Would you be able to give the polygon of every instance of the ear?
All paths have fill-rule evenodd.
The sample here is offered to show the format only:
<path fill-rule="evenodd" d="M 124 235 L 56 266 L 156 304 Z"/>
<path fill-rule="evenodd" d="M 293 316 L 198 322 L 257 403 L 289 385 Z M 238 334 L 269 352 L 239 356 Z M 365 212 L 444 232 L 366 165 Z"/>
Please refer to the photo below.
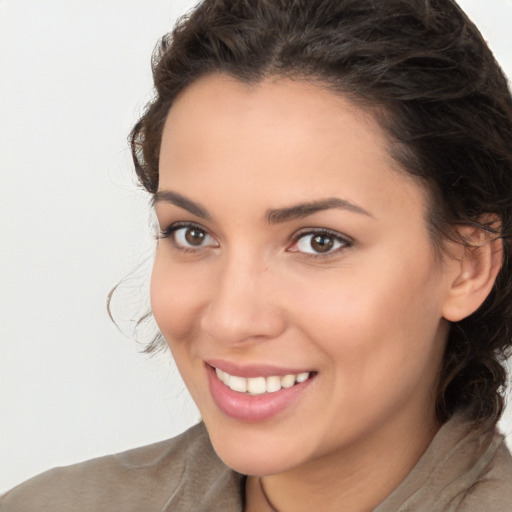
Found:
<path fill-rule="evenodd" d="M 453 254 L 447 258 L 452 258 L 449 264 L 449 289 L 443 305 L 443 317 L 449 321 L 456 322 L 469 316 L 481 306 L 491 291 L 503 262 L 503 248 L 502 239 L 497 235 L 473 226 L 461 226 L 457 228 L 459 236 L 467 243 L 458 245 Z M 497 218 L 488 216 L 485 220 L 494 220 L 494 228 L 498 223 Z"/>

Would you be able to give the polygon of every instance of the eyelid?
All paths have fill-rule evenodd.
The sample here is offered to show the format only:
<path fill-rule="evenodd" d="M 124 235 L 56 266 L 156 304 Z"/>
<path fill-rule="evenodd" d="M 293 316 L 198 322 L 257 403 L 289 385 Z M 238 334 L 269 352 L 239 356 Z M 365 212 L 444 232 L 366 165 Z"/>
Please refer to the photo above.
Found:
<path fill-rule="evenodd" d="M 315 228 L 303 228 L 296 232 L 292 236 L 292 243 L 287 249 L 288 252 L 297 253 L 308 258 L 325 258 L 332 257 L 352 246 L 355 241 L 350 237 L 337 231 L 327 228 L 313 227 Z M 200 224 L 192 222 L 179 221 L 170 224 L 167 228 L 158 230 L 160 231 L 156 238 L 158 239 L 169 239 L 173 247 L 178 250 L 185 252 L 191 252 L 210 247 L 219 247 L 219 244 L 209 230 Z M 324 253 L 307 252 L 293 249 L 300 239 L 307 236 L 322 234 L 327 235 L 337 240 L 342 246 Z M 209 237 L 216 242 L 213 244 L 200 245 L 196 247 L 179 245 L 173 237 L 173 233 L 183 228 L 194 228 L 204 232 Z"/>
<path fill-rule="evenodd" d="M 298 253 L 309 258 L 326 258 L 335 256 L 354 245 L 354 240 L 350 237 L 342 233 L 326 228 L 316 228 L 304 228 L 295 233 L 292 238 L 292 245 L 287 250 L 291 252 Z M 323 234 L 331 236 L 340 242 L 342 246 L 336 249 L 323 253 L 308 253 L 297 250 L 289 250 L 296 245 L 301 238 L 310 235 L 317 235 L 319 234 Z"/>
<path fill-rule="evenodd" d="M 218 247 L 218 243 L 213 235 L 203 226 L 199 224 L 191 222 L 174 222 L 164 229 L 160 229 L 157 238 L 158 240 L 163 239 L 169 239 L 173 247 L 184 252 L 188 252 L 202 249 L 208 247 Z M 196 247 L 192 246 L 185 246 L 179 245 L 173 237 L 173 234 L 177 231 L 186 228 L 190 228 L 197 229 L 204 232 L 209 237 L 213 240 L 215 240 L 215 244 L 209 244 L 201 245 Z"/>

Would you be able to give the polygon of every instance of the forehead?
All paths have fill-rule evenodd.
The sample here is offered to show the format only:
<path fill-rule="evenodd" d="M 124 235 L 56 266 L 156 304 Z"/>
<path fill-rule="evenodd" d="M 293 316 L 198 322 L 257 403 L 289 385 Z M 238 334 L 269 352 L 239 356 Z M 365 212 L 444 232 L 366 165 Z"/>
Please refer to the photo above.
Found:
<path fill-rule="evenodd" d="M 424 204 L 424 190 L 406 172 L 400 171 L 388 151 L 389 141 L 372 115 L 344 97 L 316 84 L 279 78 L 248 85 L 223 75 L 211 75 L 195 82 L 181 93 L 170 110 L 164 129 L 160 157 L 160 189 L 171 189 L 208 200 L 213 200 L 215 189 L 232 203 L 238 198 L 244 201 L 254 197 L 266 199 L 269 207 L 284 205 L 313 197 L 330 197 L 334 194 L 350 195 L 350 201 L 398 206 L 409 196 Z"/>
<path fill-rule="evenodd" d="M 180 143 L 207 138 L 216 143 L 226 143 L 225 135 L 230 132 L 241 137 L 251 134 L 248 143 L 265 145 L 270 149 L 274 140 L 272 136 L 277 134 L 282 154 L 291 147 L 297 153 L 301 149 L 295 145 L 299 137 L 308 137 L 310 142 L 303 152 L 311 152 L 322 141 L 324 146 L 334 143 L 347 149 L 351 147 L 353 140 L 359 139 L 366 144 L 366 151 L 378 148 L 382 150 L 381 155 L 390 167 L 394 163 L 385 148 L 387 139 L 371 114 L 345 97 L 318 84 L 276 77 L 248 84 L 222 74 L 212 74 L 194 82 L 178 95 L 169 113 L 163 135 L 164 139 L 179 139 Z M 217 129 L 213 132 L 209 131 L 213 124 Z M 358 149 L 363 150 L 363 144 L 358 144 Z"/>

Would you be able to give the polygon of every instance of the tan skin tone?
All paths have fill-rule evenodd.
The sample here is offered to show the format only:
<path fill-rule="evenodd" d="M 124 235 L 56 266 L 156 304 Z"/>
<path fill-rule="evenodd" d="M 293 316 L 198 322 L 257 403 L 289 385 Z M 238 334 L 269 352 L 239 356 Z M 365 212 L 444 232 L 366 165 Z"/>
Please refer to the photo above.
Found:
<path fill-rule="evenodd" d="M 159 240 L 151 285 L 152 309 L 184 380 L 201 413 L 216 452 L 227 465 L 248 476 L 246 511 L 261 511 L 266 507 L 256 477 L 261 475 L 268 495 L 278 511 L 372 511 L 406 476 L 424 452 L 438 429 L 434 414 L 434 395 L 450 320 L 460 319 L 474 311 L 487 296 L 499 266 L 499 252 L 483 249 L 467 257 L 463 247 L 453 246 L 444 259 L 436 260 L 426 221 L 426 191 L 391 160 L 384 134 L 369 114 L 324 88 L 298 81 L 271 79 L 250 87 L 219 74 L 196 81 L 180 95 L 169 112 L 162 139 L 159 192 L 155 207 L 163 237 Z M 211 398 L 204 362 L 213 357 L 238 364 L 277 364 L 291 368 L 307 368 L 317 375 L 304 393 L 282 412 L 261 422 L 236 420 L 219 409 Z M 296 216 L 282 215 L 287 208 L 322 203 L 322 208 Z M 269 211 L 280 212 L 270 222 Z M 325 245 L 316 244 L 319 232 Z"/>

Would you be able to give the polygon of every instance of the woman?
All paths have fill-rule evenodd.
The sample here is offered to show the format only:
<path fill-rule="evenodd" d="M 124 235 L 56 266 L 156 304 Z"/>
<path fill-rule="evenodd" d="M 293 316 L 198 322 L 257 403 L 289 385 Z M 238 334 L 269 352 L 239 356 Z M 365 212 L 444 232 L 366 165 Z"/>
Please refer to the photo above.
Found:
<path fill-rule="evenodd" d="M 147 348 L 153 351 L 165 339 L 204 422 L 167 442 L 45 473 L 7 493 L 0 510 L 264 510 L 429 511 L 509 511 L 512 507 L 512 461 L 495 426 L 502 411 L 506 374 L 502 364 L 510 348 L 512 259 L 512 101 L 505 78 L 475 27 L 451 0 L 206 0 L 178 24 L 172 36 L 163 39 L 154 63 L 156 97 L 132 132 L 131 140 L 137 175 L 152 198 L 160 229 L 151 285 L 152 310 L 162 335 Z"/>

